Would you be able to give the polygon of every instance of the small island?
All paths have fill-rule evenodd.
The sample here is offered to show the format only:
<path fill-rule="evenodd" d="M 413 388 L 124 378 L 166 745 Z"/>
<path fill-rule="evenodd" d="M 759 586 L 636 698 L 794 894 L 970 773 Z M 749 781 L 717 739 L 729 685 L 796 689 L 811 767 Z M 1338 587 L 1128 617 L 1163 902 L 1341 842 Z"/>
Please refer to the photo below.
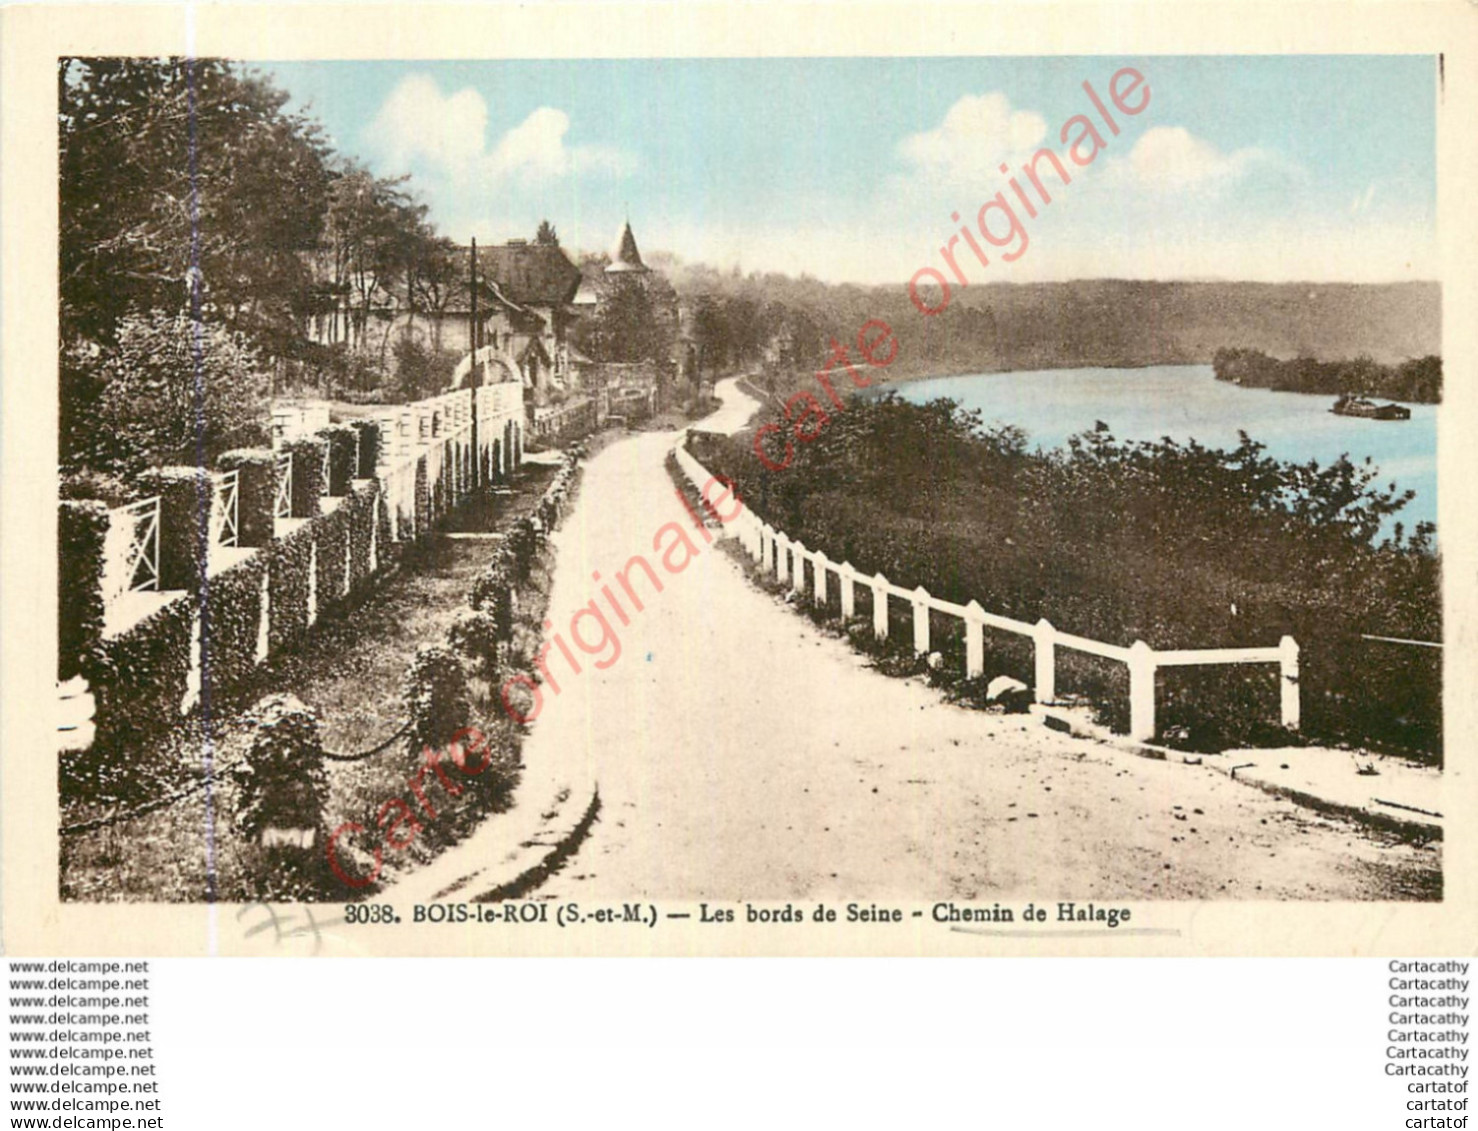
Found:
<path fill-rule="evenodd" d="M 1409 413 L 1380 416 L 1378 411 L 1396 406 L 1370 406 L 1374 411 L 1344 411 L 1338 406 L 1369 404 L 1368 397 L 1381 397 L 1409 403 L 1436 404 L 1441 402 L 1442 371 L 1441 358 L 1434 355 L 1411 359 L 1394 366 L 1380 364 L 1367 356 L 1341 361 L 1320 361 L 1308 356 L 1282 360 L 1252 349 L 1219 348 L 1212 359 L 1215 378 L 1245 387 L 1334 396 L 1341 398 L 1333 411 L 1349 415 L 1367 415 L 1381 419 L 1409 419 Z"/>

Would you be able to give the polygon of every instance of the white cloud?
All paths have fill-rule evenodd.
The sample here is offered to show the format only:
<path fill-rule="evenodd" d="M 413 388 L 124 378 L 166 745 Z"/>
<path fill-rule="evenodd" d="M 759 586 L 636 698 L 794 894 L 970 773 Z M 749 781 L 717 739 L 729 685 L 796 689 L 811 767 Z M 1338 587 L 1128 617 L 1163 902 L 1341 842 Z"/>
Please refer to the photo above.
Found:
<path fill-rule="evenodd" d="M 1211 143 L 1178 126 L 1157 126 L 1149 129 L 1139 138 L 1126 157 L 1113 163 L 1117 171 L 1143 186 L 1164 191 L 1182 191 L 1198 189 L 1217 189 L 1239 178 L 1257 165 L 1275 161 L 1270 154 L 1255 148 L 1246 148 L 1225 154 Z"/>
<path fill-rule="evenodd" d="M 1012 109 L 1008 98 L 1001 92 L 963 96 L 950 107 L 940 125 L 930 130 L 908 136 L 899 144 L 898 153 L 919 173 L 941 184 L 978 184 L 998 173 L 1000 164 L 1027 155 L 1041 144 L 1047 133 L 1047 122 L 1036 112 Z"/>
<path fill-rule="evenodd" d="M 613 148 L 594 146 L 567 146 L 564 140 L 570 126 L 570 118 L 564 111 L 549 107 L 539 107 L 521 123 L 505 133 L 489 156 L 490 171 L 495 175 L 515 174 L 532 179 L 552 178 L 590 172 L 602 172 L 617 176 L 628 175 L 636 164 L 631 156 Z"/>
<path fill-rule="evenodd" d="M 539 107 L 507 131 L 489 148 L 487 138 L 490 114 L 482 94 L 470 86 L 447 96 L 429 75 L 409 75 L 398 84 L 386 100 L 367 132 L 367 141 L 396 171 L 421 167 L 455 181 L 518 178 L 529 183 L 594 172 L 615 176 L 629 175 L 636 163 L 632 156 L 617 149 L 595 145 L 571 146 L 565 140 L 572 124 L 567 112 L 550 106 Z"/>
<path fill-rule="evenodd" d="M 434 80 L 425 75 L 410 75 L 400 82 L 385 101 L 369 129 L 367 138 L 393 167 L 404 170 L 419 159 L 449 170 L 482 159 L 488 118 L 486 104 L 479 92 L 469 87 L 449 96 L 444 95 Z"/>

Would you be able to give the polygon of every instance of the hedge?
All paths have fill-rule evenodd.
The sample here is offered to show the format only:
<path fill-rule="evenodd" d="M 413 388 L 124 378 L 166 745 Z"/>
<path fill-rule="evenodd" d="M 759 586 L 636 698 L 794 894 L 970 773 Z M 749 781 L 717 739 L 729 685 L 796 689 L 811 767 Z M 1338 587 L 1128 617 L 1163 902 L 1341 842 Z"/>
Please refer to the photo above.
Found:
<path fill-rule="evenodd" d="M 238 473 L 238 546 L 245 548 L 263 547 L 273 539 L 275 528 L 275 508 L 278 485 L 277 454 L 269 449 L 239 449 L 221 454 L 216 464 L 221 471 Z"/>
<path fill-rule="evenodd" d="M 308 627 L 308 573 L 311 549 L 316 535 L 315 524 L 308 524 L 286 536 L 278 539 L 266 550 L 270 572 L 271 612 L 269 631 L 270 650 L 275 653 L 281 648 L 295 646 L 304 636 Z"/>
<path fill-rule="evenodd" d="M 323 761 L 323 751 L 316 715 L 292 695 L 277 694 L 260 701 L 248 719 L 256 729 L 248 752 L 230 771 L 240 795 L 234 823 L 240 832 L 255 841 L 267 828 L 312 829 L 318 844 L 326 831 L 325 811 L 330 789 Z"/>
<path fill-rule="evenodd" d="M 206 619 L 202 636 L 205 657 L 202 674 L 202 696 L 208 694 L 218 699 L 229 697 L 234 690 L 244 685 L 257 667 L 257 647 L 261 616 L 262 580 L 269 568 L 265 555 L 256 554 L 209 579 L 206 592 Z"/>
<path fill-rule="evenodd" d="M 159 499 L 158 557 L 160 590 L 197 589 L 203 574 L 205 542 L 207 536 L 213 484 L 199 469 L 191 467 L 165 467 L 144 472 L 137 478 L 143 498 L 157 495 Z"/>
<path fill-rule="evenodd" d="M 341 497 L 349 493 L 351 483 L 358 469 L 357 437 L 356 430 L 347 424 L 334 424 L 318 430 L 314 436 L 328 444 L 329 481 L 327 494 L 334 497 Z"/>
<path fill-rule="evenodd" d="M 315 518 L 320 513 L 323 490 L 322 465 L 326 442 L 315 438 L 301 438 L 284 442 L 280 451 L 292 458 L 292 481 L 291 518 Z"/>
<path fill-rule="evenodd" d="M 355 476 L 362 479 L 370 479 L 375 477 L 383 444 L 383 440 L 380 422 L 375 420 L 359 419 L 350 422 L 350 426 L 358 434 L 358 464 Z"/>
<path fill-rule="evenodd" d="M 62 501 L 58 511 L 58 678 L 65 680 L 77 674 L 84 657 L 94 652 L 101 643 L 104 621 L 103 577 L 104 567 L 104 549 L 110 522 L 108 507 L 98 500 Z"/>
<path fill-rule="evenodd" d="M 423 454 L 417 459 L 415 473 L 414 496 L 414 537 L 418 540 L 423 540 L 429 536 L 432 521 L 431 506 L 431 497 L 428 479 L 427 457 Z"/>
<path fill-rule="evenodd" d="M 181 595 L 138 623 L 126 633 L 103 641 L 99 649 L 84 661 L 81 669 L 96 697 L 97 744 L 103 747 L 132 745 L 179 718 L 186 691 L 195 603 L 193 596 Z"/>

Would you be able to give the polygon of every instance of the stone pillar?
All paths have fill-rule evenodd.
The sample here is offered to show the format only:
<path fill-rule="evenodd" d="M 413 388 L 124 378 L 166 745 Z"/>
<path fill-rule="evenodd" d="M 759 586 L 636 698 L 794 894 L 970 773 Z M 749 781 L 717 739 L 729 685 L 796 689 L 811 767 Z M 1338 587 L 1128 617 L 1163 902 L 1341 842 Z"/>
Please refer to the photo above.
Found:
<path fill-rule="evenodd" d="M 871 586 L 873 595 L 873 621 L 875 638 L 879 640 L 885 640 L 889 632 L 889 622 L 887 602 L 888 598 L 888 582 L 884 574 L 878 573 L 874 578 Z"/>
<path fill-rule="evenodd" d="M 1130 738 L 1137 741 L 1148 741 L 1154 738 L 1156 733 L 1155 710 L 1155 680 L 1157 667 L 1153 652 L 1145 642 L 1138 640 L 1130 647 L 1128 664 L 1130 677 Z"/>
<path fill-rule="evenodd" d="M 1285 635 L 1280 642 L 1281 659 L 1280 663 L 1281 723 L 1287 729 L 1297 731 L 1301 726 L 1301 697 L 1299 683 L 1299 647 L 1293 637 Z"/>
<path fill-rule="evenodd" d="M 913 621 L 913 647 L 916 655 L 924 655 L 930 651 L 929 594 L 921 585 L 912 593 Z"/>
<path fill-rule="evenodd" d="M 839 570 L 841 601 L 841 614 L 844 622 L 851 620 L 855 614 L 855 570 L 849 563 L 843 563 Z"/>
<path fill-rule="evenodd" d="M 1033 636 L 1035 647 L 1035 701 L 1039 703 L 1048 703 L 1055 700 L 1055 628 L 1043 617 L 1034 625 Z"/>
<path fill-rule="evenodd" d="M 966 607 L 965 623 L 966 627 L 966 678 L 977 678 L 984 674 L 983 655 L 983 641 L 984 609 L 973 599 Z"/>

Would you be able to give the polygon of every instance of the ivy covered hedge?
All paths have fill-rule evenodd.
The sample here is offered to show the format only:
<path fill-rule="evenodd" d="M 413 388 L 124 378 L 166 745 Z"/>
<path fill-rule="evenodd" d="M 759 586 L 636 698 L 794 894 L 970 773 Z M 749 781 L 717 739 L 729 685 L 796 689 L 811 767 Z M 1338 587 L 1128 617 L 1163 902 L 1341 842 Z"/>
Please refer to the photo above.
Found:
<path fill-rule="evenodd" d="M 268 563 L 263 554 L 256 554 L 209 579 L 206 592 L 207 619 L 203 636 L 204 652 L 203 683 L 211 695 L 229 697 L 235 689 L 244 685 L 257 666 L 257 651 L 262 609 L 262 581 L 267 572 Z"/>
<path fill-rule="evenodd" d="M 327 445 L 325 440 L 313 438 L 302 438 L 284 442 L 280 451 L 292 458 L 291 518 L 315 518 L 320 512 L 320 501 L 324 487 L 322 469 L 324 452 Z"/>
<path fill-rule="evenodd" d="M 101 642 L 104 622 L 103 580 L 105 544 L 109 527 L 108 507 L 98 500 L 62 501 L 58 513 L 58 678 L 64 680 L 78 674 L 83 658 L 95 652 Z"/>
<path fill-rule="evenodd" d="M 239 449 L 221 454 L 217 467 L 224 472 L 236 471 L 238 475 L 238 546 L 246 548 L 262 547 L 268 544 L 274 535 L 275 521 L 275 506 L 278 487 L 277 453 L 269 449 Z"/>
<path fill-rule="evenodd" d="M 323 751 L 316 715 L 292 695 L 276 694 L 261 701 L 248 718 L 255 731 L 248 753 L 230 771 L 239 793 L 234 823 L 240 832 L 254 841 L 268 828 L 314 830 L 316 843 L 320 843 L 326 830 L 325 813 L 330 789 L 323 762 Z"/>
<path fill-rule="evenodd" d="M 318 430 L 315 437 L 328 444 L 328 462 L 329 470 L 328 495 L 338 497 L 348 494 L 351 481 L 358 471 L 358 437 L 355 429 L 347 424 L 334 424 Z"/>
<path fill-rule="evenodd" d="M 135 744 L 180 717 L 191 659 L 191 636 L 196 605 L 194 596 L 181 594 L 119 636 L 105 639 L 95 653 L 85 659 L 81 669 L 96 697 L 97 745 L 106 748 Z"/>
<path fill-rule="evenodd" d="M 380 421 L 361 419 L 350 422 L 350 426 L 356 433 L 358 438 L 356 478 L 369 479 L 375 476 L 383 443 Z"/>
<path fill-rule="evenodd" d="M 153 469 L 139 474 L 137 481 L 142 497 L 159 496 L 158 561 L 160 590 L 198 588 L 203 571 L 206 532 L 208 528 L 213 488 L 211 481 L 196 468 L 183 466 Z"/>

